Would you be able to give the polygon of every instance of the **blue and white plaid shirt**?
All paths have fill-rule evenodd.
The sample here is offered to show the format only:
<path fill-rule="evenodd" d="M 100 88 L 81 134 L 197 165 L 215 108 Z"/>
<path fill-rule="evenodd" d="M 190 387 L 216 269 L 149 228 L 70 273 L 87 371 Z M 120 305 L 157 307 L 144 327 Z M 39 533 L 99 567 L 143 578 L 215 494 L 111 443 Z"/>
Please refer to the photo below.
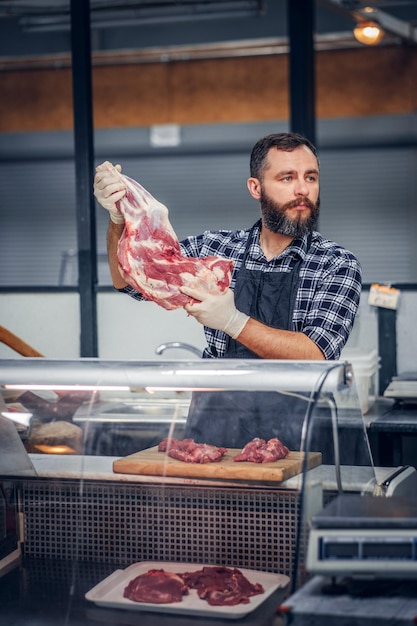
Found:
<path fill-rule="evenodd" d="M 360 263 L 352 253 L 335 243 L 326 239 L 315 230 L 312 234 L 310 247 L 307 253 L 307 236 L 294 240 L 282 254 L 268 262 L 259 245 L 259 227 L 255 227 L 246 259 L 246 269 L 267 272 L 290 272 L 296 259 L 302 258 L 299 281 L 292 321 L 292 330 L 304 333 L 320 347 L 326 359 L 338 359 L 352 329 L 360 298 L 362 284 Z M 241 266 L 250 231 L 250 229 L 234 231 L 205 231 L 202 235 L 188 237 L 180 243 L 182 252 L 185 256 L 196 257 L 217 256 L 233 260 L 234 265 L 230 287 L 234 289 L 237 273 Z M 223 332 L 205 327 L 207 346 L 204 352 L 205 357 L 215 358 L 223 356 L 226 348 L 227 335 Z M 143 296 L 128 285 L 122 291 L 139 300 L 144 300 Z"/>

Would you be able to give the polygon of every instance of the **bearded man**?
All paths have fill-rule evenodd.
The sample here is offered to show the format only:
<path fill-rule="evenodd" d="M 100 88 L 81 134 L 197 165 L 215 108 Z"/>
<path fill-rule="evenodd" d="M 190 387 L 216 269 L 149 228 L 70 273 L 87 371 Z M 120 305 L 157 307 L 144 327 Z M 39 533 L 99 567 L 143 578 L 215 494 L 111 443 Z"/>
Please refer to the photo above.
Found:
<path fill-rule="evenodd" d="M 296 133 L 270 134 L 259 140 L 253 148 L 250 160 L 250 177 L 247 182 L 249 193 L 260 204 L 261 218 L 249 229 L 230 231 L 207 231 L 197 236 L 191 236 L 181 242 L 182 255 L 193 257 L 217 256 L 233 260 L 234 265 L 230 288 L 220 295 L 211 295 L 199 290 L 184 288 L 180 289 L 193 300 L 183 308 L 203 325 L 207 342 L 202 358 L 321 360 L 338 359 L 351 331 L 359 304 L 362 284 L 360 263 L 353 254 L 336 243 L 326 239 L 315 229 L 319 215 L 319 162 L 316 148 L 308 139 Z M 306 411 L 306 401 L 273 393 L 234 391 L 228 392 L 193 394 L 185 435 L 199 442 L 235 448 L 241 448 L 254 437 L 267 439 L 277 436 L 291 449 L 299 449 L 303 417 Z M 116 204 L 125 194 L 124 186 L 107 172 L 97 172 L 94 183 L 94 193 L 99 203 L 110 212 L 108 239 L 109 260 L 114 287 L 138 299 L 144 299 L 142 295 L 126 284 L 117 269 L 117 244 L 123 230 L 123 218 Z"/>

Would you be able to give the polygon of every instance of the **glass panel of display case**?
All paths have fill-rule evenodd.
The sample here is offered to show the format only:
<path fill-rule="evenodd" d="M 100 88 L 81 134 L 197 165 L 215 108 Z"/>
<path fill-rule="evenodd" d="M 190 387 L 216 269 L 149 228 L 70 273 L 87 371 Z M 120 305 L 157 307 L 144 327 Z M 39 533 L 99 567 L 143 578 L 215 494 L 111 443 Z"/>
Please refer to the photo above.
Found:
<path fill-rule="evenodd" d="M 318 453 L 323 465 L 373 466 L 351 366 L 344 362 L 227 360 L 205 361 L 122 362 L 91 359 L 64 361 L 43 359 L 3 360 L 0 371 L 2 381 L 3 417 L 14 423 L 26 451 L 31 454 L 73 455 L 87 457 L 124 457 L 156 448 L 166 438 L 182 441 L 190 438 L 197 443 L 232 449 L 235 456 L 254 439 L 278 440 L 292 452 Z M 251 444 L 248 454 L 253 454 L 255 444 Z M 191 455 L 185 462 L 195 464 Z"/>
<path fill-rule="evenodd" d="M 143 563 L 224 566 L 277 574 L 300 585 L 308 574 L 304 566 L 308 520 L 341 490 L 374 492 L 377 482 L 350 364 L 320 361 L 195 360 L 138 362 L 85 359 L 66 361 L 38 358 L 0 360 L 0 424 L 10 439 L 0 438 L 0 481 L 7 501 L 8 531 L 0 542 L 5 554 L 0 569 L 18 561 L 20 567 L 59 567 L 62 577 L 79 570 L 93 574 L 88 583 L 76 580 L 84 603 L 86 592 L 117 569 Z"/>

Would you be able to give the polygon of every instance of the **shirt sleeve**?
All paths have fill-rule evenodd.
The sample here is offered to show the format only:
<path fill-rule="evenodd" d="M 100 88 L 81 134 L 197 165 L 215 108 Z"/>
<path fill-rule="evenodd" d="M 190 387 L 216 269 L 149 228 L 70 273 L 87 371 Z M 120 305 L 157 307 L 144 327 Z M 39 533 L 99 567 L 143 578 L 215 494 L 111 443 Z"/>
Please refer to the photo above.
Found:
<path fill-rule="evenodd" d="M 140 301 L 145 301 L 147 300 L 141 293 L 137 291 L 132 287 L 128 285 L 126 287 L 116 290 L 122 293 L 124 293 L 128 295 L 134 299 Z"/>
<path fill-rule="evenodd" d="M 204 234 L 194 236 L 190 236 L 180 242 L 180 246 L 181 252 L 184 256 L 191 257 L 200 257 L 204 239 Z"/>
<path fill-rule="evenodd" d="M 305 334 L 320 347 L 326 359 L 338 359 L 353 327 L 354 320 L 359 306 L 362 286 L 362 275 L 360 263 L 351 253 L 344 251 L 331 259 L 323 273 L 317 289 L 314 293 L 310 306 L 301 331 Z"/>

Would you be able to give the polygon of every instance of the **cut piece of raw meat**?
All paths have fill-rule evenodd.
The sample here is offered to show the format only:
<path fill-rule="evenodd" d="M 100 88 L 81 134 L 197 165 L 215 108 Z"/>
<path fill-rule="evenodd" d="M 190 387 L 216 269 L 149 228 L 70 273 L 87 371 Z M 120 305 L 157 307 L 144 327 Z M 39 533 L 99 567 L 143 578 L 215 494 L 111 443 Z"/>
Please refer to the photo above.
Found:
<path fill-rule="evenodd" d="M 240 454 L 233 457 L 233 461 L 247 461 L 257 463 L 266 463 L 285 458 L 290 452 L 288 448 L 277 438 L 273 438 L 267 441 L 259 438 L 255 438 L 245 445 Z"/>
<path fill-rule="evenodd" d="M 220 461 L 225 453 L 227 452 L 227 448 L 219 447 L 207 444 L 197 443 L 192 439 L 179 440 L 167 437 L 162 440 L 158 446 L 158 451 L 165 453 L 172 458 L 189 463 L 208 463 Z"/>
<path fill-rule="evenodd" d="M 124 590 L 123 596 L 133 601 L 138 602 L 160 604 L 181 602 L 183 595 L 188 595 L 188 588 L 180 575 L 160 569 L 152 569 L 147 572 L 132 579 Z"/>
<path fill-rule="evenodd" d="M 220 566 L 204 566 L 201 570 L 190 572 L 176 573 L 167 571 L 163 569 L 151 569 L 131 580 L 125 588 L 123 593 L 124 597 L 136 602 L 162 604 L 181 602 L 183 597 L 188 594 L 191 589 L 196 590 L 198 597 L 213 606 L 233 606 L 239 604 L 248 604 L 251 596 L 264 593 L 264 587 L 259 583 L 251 583 L 239 569 Z"/>
<path fill-rule="evenodd" d="M 169 221 L 167 207 L 158 201 L 136 181 L 118 172 L 110 162 L 104 162 L 96 170 L 108 170 L 122 181 L 126 187 L 126 194 L 117 204 L 125 219 L 125 228 L 120 239 L 117 252 L 120 272 L 126 282 L 146 298 L 169 310 L 183 307 L 192 299 L 179 291 L 179 287 L 186 286 L 198 289 L 213 294 L 224 292 L 229 287 L 233 261 L 212 256 L 201 258 L 187 257 L 182 255 L 178 239 Z"/>
<path fill-rule="evenodd" d="M 254 595 L 264 593 L 264 588 L 260 583 L 252 584 L 243 574 L 239 569 L 219 566 L 212 567 L 204 567 L 200 570 L 193 572 L 188 572 L 180 574 L 186 585 L 191 589 L 196 589 L 199 597 L 214 606 L 230 606 L 249 603 L 249 598 Z"/>

